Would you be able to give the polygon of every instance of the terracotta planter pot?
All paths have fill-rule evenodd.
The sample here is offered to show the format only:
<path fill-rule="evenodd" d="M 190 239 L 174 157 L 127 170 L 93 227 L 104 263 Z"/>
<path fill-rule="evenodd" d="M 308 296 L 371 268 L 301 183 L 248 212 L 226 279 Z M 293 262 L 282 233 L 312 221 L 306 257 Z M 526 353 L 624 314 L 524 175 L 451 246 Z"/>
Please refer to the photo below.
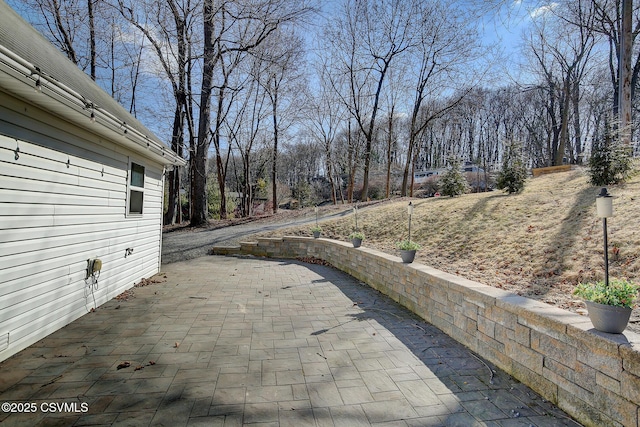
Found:
<path fill-rule="evenodd" d="M 585 301 L 588 311 L 589 317 L 595 329 L 602 332 L 613 333 L 622 333 L 628 324 L 632 310 L 631 308 L 613 306 L 601 304 L 589 301 Z"/>

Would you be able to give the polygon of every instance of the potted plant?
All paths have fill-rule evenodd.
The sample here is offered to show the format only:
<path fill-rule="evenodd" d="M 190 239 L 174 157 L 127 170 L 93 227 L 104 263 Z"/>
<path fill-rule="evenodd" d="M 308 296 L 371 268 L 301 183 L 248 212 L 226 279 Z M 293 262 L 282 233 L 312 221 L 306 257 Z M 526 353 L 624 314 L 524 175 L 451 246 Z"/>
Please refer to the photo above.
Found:
<path fill-rule="evenodd" d="M 611 279 L 608 284 L 604 281 L 600 281 L 589 283 L 581 283 L 574 289 L 573 294 L 583 299 L 587 307 L 589 317 L 595 329 L 602 332 L 615 333 L 621 333 L 626 328 L 632 311 L 636 303 L 640 286 L 624 279 Z"/>
<path fill-rule="evenodd" d="M 320 234 L 322 230 L 323 229 L 319 226 L 317 225 L 311 228 L 311 229 L 314 238 L 319 238 Z"/>
<path fill-rule="evenodd" d="M 364 238 L 364 233 L 360 231 L 355 231 L 349 235 L 348 238 L 351 239 L 354 248 L 356 248 L 360 247 Z"/>
<path fill-rule="evenodd" d="M 400 251 L 400 252 L 403 263 L 412 263 L 415 257 L 416 251 L 422 247 L 418 243 L 408 240 L 404 240 L 395 244 Z"/>

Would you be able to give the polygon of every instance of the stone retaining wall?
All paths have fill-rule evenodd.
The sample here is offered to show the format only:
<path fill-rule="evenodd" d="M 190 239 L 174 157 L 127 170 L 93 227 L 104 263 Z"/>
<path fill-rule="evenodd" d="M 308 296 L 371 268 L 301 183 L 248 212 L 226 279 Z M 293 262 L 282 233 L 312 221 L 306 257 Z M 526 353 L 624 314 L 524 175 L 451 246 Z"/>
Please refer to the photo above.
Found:
<path fill-rule="evenodd" d="M 351 244 L 323 238 L 286 237 L 282 238 L 261 238 L 252 243 L 241 243 L 240 248 L 214 248 L 213 254 L 242 253 L 275 258 L 315 257 L 324 260 L 400 303 L 498 367 L 522 382 L 587 426 L 613 426 L 640 427 L 640 335 L 627 332 L 623 334 L 605 334 L 593 330 L 589 318 L 416 263 L 403 265 L 399 257 L 364 247 L 353 248 Z"/>

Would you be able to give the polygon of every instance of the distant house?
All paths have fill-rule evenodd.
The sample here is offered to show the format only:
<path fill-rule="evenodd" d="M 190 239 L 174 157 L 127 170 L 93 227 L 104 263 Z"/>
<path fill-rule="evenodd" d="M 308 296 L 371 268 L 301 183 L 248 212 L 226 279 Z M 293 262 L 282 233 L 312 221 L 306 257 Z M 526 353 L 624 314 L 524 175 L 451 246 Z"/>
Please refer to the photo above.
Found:
<path fill-rule="evenodd" d="M 414 173 L 414 183 L 418 184 L 426 182 L 430 177 L 442 175 L 449 170 L 446 168 L 441 168 L 439 169 L 425 170 Z M 473 173 L 484 174 L 484 169 L 470 162 L 465 162 L 464 165 L 461 165 L 461 171 L 464 173 Z"/>
<path fill-rule="evenodd" d="M 420 184 L 426 182 L 430 177 L 444 174 L 447 170 L 442 168 L 440 169 L 436 169 L 419 171 L 414 173 L 414 183 L 416 184 Z"/>
<path fill-rule="evenodd" d="M 484 174 L 484 169 L 470 162 L 465 162 L 465 163 L 462 167 L 462 171 L 466 173 L 475 173 Z"/>
<path fill-rule="evenodd" d="M 9 7 L 0 0 L 0 361 L 32 344 L 129 288 L 142 279 L 158 272 L 160 267 L 164 169 L 186 163 L 142 125 Z"/>

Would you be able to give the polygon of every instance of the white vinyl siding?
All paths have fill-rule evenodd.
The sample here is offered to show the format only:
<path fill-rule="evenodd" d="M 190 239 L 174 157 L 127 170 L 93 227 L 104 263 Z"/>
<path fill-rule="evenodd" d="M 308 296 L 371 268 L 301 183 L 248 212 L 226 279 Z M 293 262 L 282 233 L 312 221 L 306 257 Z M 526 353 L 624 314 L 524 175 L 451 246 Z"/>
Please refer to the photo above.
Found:
<path fill-rule="evenodd" d="M 98 306 L 111 299 L 141 280 L 158 272 L 161 246 L 162 166 L 147 159 L 141 159 L 139 164 L 144 166 L 144 215 L 127 215 L 129 158 L 131 154 L 124 149 L 85 132 L 77 131 L 67 123 L 54 119 L 30 122 L 13 111 L 0 107 L 0 337 L 10 337 L 0 345 L 0 361 L 19 351 L 90 311 L 96 301 Z M 103 260 L 98 289 L 93 295 L 88 293 L 85 278 L 86 260 L 95 256 Z M 125 258 L 126 248 L 134 248 L 134 252 Z M 7 116 L 12 116 L 14 120 L 7 123 Z"/>

